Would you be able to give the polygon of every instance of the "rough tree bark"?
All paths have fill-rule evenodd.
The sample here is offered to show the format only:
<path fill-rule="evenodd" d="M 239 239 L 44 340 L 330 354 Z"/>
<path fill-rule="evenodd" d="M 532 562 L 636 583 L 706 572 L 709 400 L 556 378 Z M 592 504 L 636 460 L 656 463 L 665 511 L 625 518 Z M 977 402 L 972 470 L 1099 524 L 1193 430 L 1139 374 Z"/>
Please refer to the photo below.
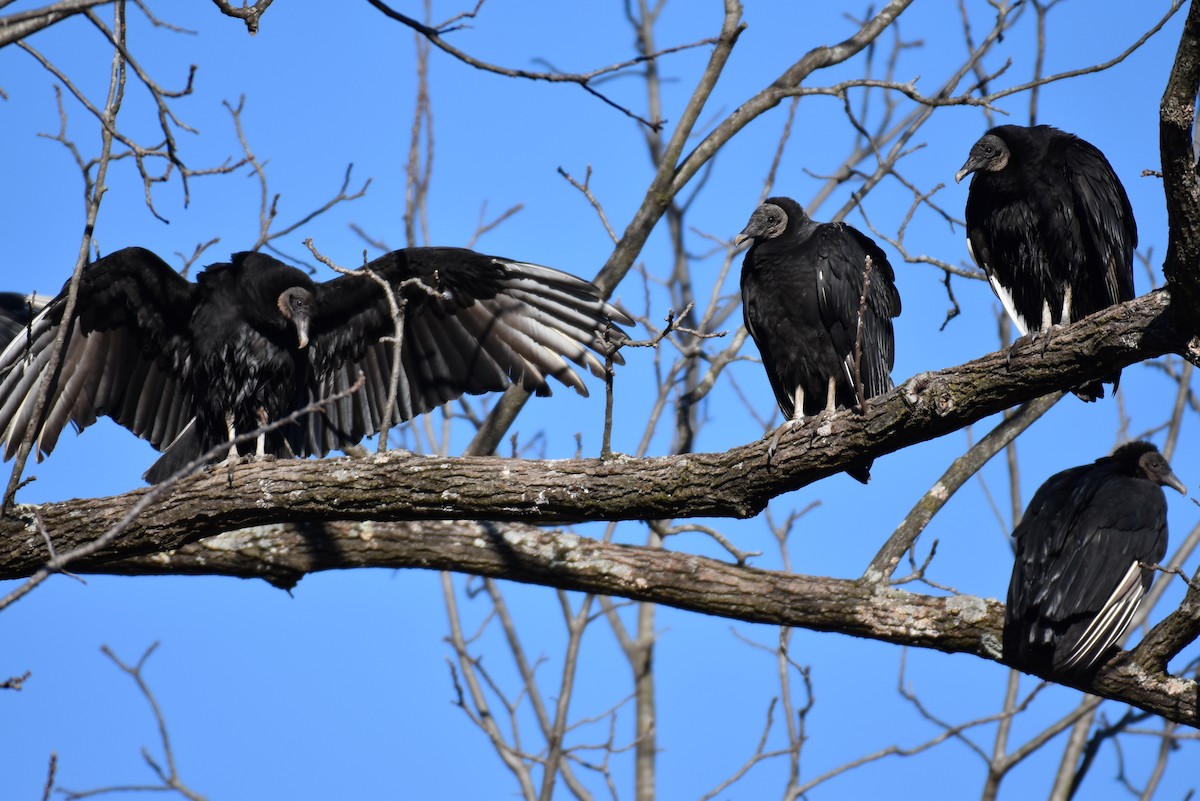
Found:
<path fill-rule="evenodd" d="M 644 459 L 625 458 L 548 461 L 475 457 L 428 457 L 394 452 L 357 460 L 283 461 L 221 467 L 178 483 L 169 497 L 140 514 L 111 547 L 69 566 L 72 571 L 124 574 L 203 573 L 259 577 L 286 588 L 313 570 L 361 566 L 419 567 L 459 571 L 642 600 L 738 619 L 831 631 L 999 660 L 1000 604 L 966 596 L 936 599 L 869 582 L 790 575 L 654 549 L 612 545 L 569 534 L 506 525 L 458 522 L 390 526 L 394 523 L 464 517 L 530 523 L 754 515 L 773 497 L 828 475 L 862 456 L 878 456 L 948 433 L 1002 409 L 1168 351 L 1190 355 L 1191 331 L 1172 311 L 1169 292 L 1157 291 L 1055 333 L 1050 342 L 993 354 L 952 369 L 917 375 L 859 413 L 849 411 L 812 421 L 784 441 L 769 466 L 762 441 L 723 452 Z M 0 579 L 30 576 L 46 563 L 47 547 L 39 522 L 60 553 L 91 540 L 123 516 L 145 490 L 110 498 L 18 507 L 0 523 Z M 1196 726 L 1196 683 L 1164 675 L 1160 661 L 1134 660 L 1108 667 L 1087 690 Z M 1163 632 L 1191 632 L 1191 612 L 1182 612 Z"/>

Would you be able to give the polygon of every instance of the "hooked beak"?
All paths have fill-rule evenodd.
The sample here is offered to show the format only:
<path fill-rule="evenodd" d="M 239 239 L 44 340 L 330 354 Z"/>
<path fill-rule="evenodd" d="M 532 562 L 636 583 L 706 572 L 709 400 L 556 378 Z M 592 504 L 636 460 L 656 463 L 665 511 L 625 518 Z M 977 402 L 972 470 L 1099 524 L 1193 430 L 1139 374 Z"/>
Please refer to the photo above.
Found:
<path fill-rule="evenodd" d="M 1173 473 L 1169 473 L 1164 479 L 1164 485 L 1169 486 L 1176 490 L 1182 495 L 1186 496 L 1187 492 L 1185 484 Z"/>
<path fill-rule="evenodd" d="M 733 239 L 735 247 L 742 245 L 746 241 L 751 240 L 764 234 L 764 227 L 759 220 L 759 215 L 757 214 L 752 216 L 750 220 L 742 231 Z"/>
<path fill-rule="evenodd" d="M 982 166 L 984 165 L 973 158 L 969 158 L 955 175 L 955 179 L 956 183 L 960 183 L 966 176 L 974 172 Z"/>
<path fill-rule="evenodd" d="M 305 349 L 309 343 L 308 327 L 309 329 L 309 321 L 307 317 L 300 317 L 293 320 L 296 330 L 299 349 Z"/>

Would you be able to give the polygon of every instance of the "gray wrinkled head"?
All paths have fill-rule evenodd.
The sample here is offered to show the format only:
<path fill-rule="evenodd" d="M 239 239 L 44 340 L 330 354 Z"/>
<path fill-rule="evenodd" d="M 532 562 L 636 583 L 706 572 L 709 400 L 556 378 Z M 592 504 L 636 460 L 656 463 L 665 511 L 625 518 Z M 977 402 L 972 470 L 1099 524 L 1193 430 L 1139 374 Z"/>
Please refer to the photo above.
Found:
<path fill-rule="evenodd" d="M 759 206 L 753 213 L 747 225 L 737 236 L 734 241 L 736 246 L 749 239 L 771 239 L 779 236 L 786 230 L 788 223 L 788 215 L 782 207 L 770 202 L 766 202 Z"/>
<path fill-rule="evenodd" d="M 294 325 L 297 335 L 298 347 L 302 349 L 307 347 L 309 339 L 309 329 L 314 308 L 315 298 L 311 292 L 301 287 L 291 287 L 280 294 L 277 305 L 282 315 Z"/>
<path fill-rule="evenodd" d="M 963 178 L 972 173 L 980 170 L 994 172 L 1002 170 L 1008 165 L 1010 153 L 1008 146 L 1000 137 L 994 134 L 987 134 L 977 141 L 972 147 L 967 160 L 955 176 L 956 182 L 960 182 Z"/>
<path fill-rule="evenodd" d="M 1169 486 L 1186 496 L 1187 492 L 1186 487 L 1182 481 L 1175 475 L 1166 459 L 1157 449 L 1145 451 L 1138 459 L 1138 466 L 1147 478 L 1163 486 Z"/>

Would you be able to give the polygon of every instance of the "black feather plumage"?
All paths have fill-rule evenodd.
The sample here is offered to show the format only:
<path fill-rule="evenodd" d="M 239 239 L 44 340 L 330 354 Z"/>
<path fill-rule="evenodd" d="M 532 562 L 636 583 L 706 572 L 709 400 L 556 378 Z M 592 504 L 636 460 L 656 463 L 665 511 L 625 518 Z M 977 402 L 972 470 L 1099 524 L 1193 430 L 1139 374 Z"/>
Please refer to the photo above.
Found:
<path fill-rule="evenodd" d="M 1046 125 L 1029 127 L 1006 125 L 990 129 L 972 148 L 968 159 L 956 176 L 958 182 L 973 172 L 965 212 L 969 250 L 1022 335 L 1046 331 L 1052 325 L 1068 324 L 1100 310 L 1134 297 L 1133 254 L 1137 244 L 1136 222 L 1124 187 L 1102 152 L 1081 138 Z M 1119 371 L 1075 390 L 1085 401 L 1104 396 L 1103 381 L 1118 385 Z"/>
<path fill-rule="evenodd" d="M 0 348 L 25 332 L 34 315 L 46 304 L 46 298 L 38 296 L 28 296 L 13 292 L 0 292 Z"/>
<path fill-rule="evenodd" d="M 1131 442 L 1091 464 L 1067 469 L 1049 478 L 1034 495 L 1014 533 L 1016 556 L 1007 599 L 1003 644 L 1005 658 L 1015 666 L 1038 674 L 1082 676 L 1099 666 L 1113 654 L 1151 581 L 1152 571 L 1140 565 L 1161 563 L 1167 548 L 1166 500 L 1162 486 L 1170 486 L 1186 494 L 1186 489 L 1154 445 L 1146 442 Z"/>
<path fill-rule="evenodd" d="M 157 482 L 235 433 L 245 433 L 351 387 L 362 372 L 367 376 L 363 389 L 266 436 L 260 446 L 267 455 L 304 457 L 350 446 L 380 429 L 392 374 L 392 344 L 380 340 L 393 335 L 393 323 L 382 288 L 365 276 L 342 276 L 323 283 L 262 253 L 241 253 L 205 269 L 192 284 L 147 249 L 126 248 L 85 267 L 63 362 L 35 437 L 39 458 L 50 453 L 68 421 L 81 429 L 105 414 L 166 453 L 146 475 Z M 567 360 L 603 377 L 604 330 L 611 322 L 630 323 L 624 312 L 600 300 L 593 284 L 560 271 L 456 248 L 413 248 L 385 254 L 367 265 L 407 299 L 397 402 L 392 421 L 405 420 L 462 395 L 501 390 L 513 381 L 540 395 L 549 395 L 548 375 L 586 395 L 588 390 Z M 50 348 L 63 320 L 65 290 L 31 321 L 28 337 L 16 337 L 0 354 L 0 440 L 9 459 L 24 435 L 41 382 L 50 378 Z"/>
<path fill-rule="evenodd" d="M 884 252 L 868 237 L 846 223 L 817 223 L 790 197 L 768 198 L 755 212 L 737 240 L 753 239 L 742 266 L 741 285 L 745 325 L 756 343 L 786 425 L 807 416 L 817 415 L 828 407 L 831 384 L 834 407 L 854 407 L 893 388 L 891 372 L 894 362 L 894 336 L 892 319 L 900 314 L 901 304 L 892 268 Z M 856 371 L 855 361 L 859 319 L 868 256 L 872 266 L 863 317 L 860 370 Z M 870 462 L 852 466 L 846 473 L 865 483 L 869 478 Z M 858 397 L 856 378 L 860 372 L 863 397 Z"/>

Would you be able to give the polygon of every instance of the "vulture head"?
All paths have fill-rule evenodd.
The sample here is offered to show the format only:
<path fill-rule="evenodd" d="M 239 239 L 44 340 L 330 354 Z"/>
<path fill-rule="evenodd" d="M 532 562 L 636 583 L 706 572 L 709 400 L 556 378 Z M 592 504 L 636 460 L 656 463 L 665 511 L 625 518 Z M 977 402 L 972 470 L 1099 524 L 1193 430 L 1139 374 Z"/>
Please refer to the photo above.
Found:
<path fill-rule="evenodd" d="M 312 317 L 315 298 L 310 291 L 301 287 L 290 287 L 279 295 L 277 303 L 279 310 L 285 319 L 289 321 L 296 330 L 298 345 L 300 349 L 306 348 L 309 340 L 309 328 Z"/>
<path fill-rule="evenodd" d="M 1143 442 L 1134 442 L 1123 446 L 1114 453 L 1114 458 L 1121 460 L 1127 460 L 1136 459 L 1135 473 L 1162 486 L 1168 486 L 1186 496 L 1187 492 L 1185 485 L 1173 472 L 1166 458 L 1153 446 Z"/>
<path fill-rule="evenodd" d="M 746 227 L 735 237 L 734 244 L 739 245 L 750 239 L 773 239 L 783 234 L 788 227 L 789 219 L 788 213 L 782 206 L 771 199 L 759 206 L 753 213 Z"/>
<path fill-rule="evenodd" d="M 980 170 L 991 172 L 997 172 L 1002 170 L 1008 165 L 1010 154 L 1007 144 L 998 136 L 994 134 L 986 134 L 972 146 L 967 160 L 955 176 L 956 182 L 960 182 L 968 175 Z"/>

